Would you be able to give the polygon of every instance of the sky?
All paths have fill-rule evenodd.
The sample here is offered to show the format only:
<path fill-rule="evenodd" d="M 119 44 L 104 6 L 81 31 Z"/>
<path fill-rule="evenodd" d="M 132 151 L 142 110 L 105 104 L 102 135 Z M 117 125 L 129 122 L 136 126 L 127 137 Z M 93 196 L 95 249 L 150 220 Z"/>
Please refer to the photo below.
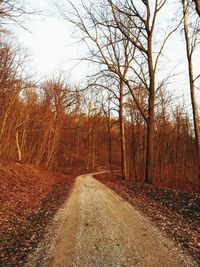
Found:
<path fill-rule="evenodd" d="M 64 71 L 69 80 L 76 83 L 83 81 L 90 71 L 94 66 L 85 62 L 81 62 L 77 60 L 86 55 L 87 52 L 85 47 L 75 38 L 76 34 L 74 27 L 59 14 L 55 5 L 55 0 L 32 0 L 29 4 L 29 8 L 34 9 L 38 12 L 40 11 L 40 15 L 29 16 L 23 19 L 23 25 L 28 29 L 26 30 L 20 27 L 15 27 L 14 31 L 19 42 L 27 51 L 30 57 L 30 71 L 39 79 L 50 77 L 62 71 Z M 179 30 L 169 41 L 164 52 L 165 55 L 161 63 L 161 77 L 168 74 L 169 70 L 173 70 L 176 76 L 171 79 L 170 87 L 173 92 L 181 98 L 183 95 L 187 101 L 189 98 L 189 94 L 187 70 L 187 64 L 185 54 L 185 49 L 183 36 Z M 168 0 L 163 21 L 160 25 L 160 28 L 165 27 L 164 23 L 170 24 L 170 17 L 175 9 L 174 1 Z M 196 56 L 194 65 L 197 66 L 200 58 Z M 61 4 L 66 5 L 67 0 L 59 0 Z M 75 0 L 73 1 L 77 2 L 80 0 Z"/>
<path fill-rule="evenodd" d="M 83 47 L 78 43 L 76 39 L 72 38 L 74 34 L 74 27 L 71 25 L 58 14 L 56 7 L 53 1 L 49 0 L 33 0 L 28 8 L 36 10 L 39 15 L 30 16 L 23 18 L 23 25 L 27 30 L 17 26 L 14 27 L 16 38 L 21 46 L 26 49 L 30 59 L 30 68 L 31 72 L 35 73 L 38 78 L 50 77 L 61 71 L 66 72 L 70 79 L 77 81 L 84 78 L 87 74 L 86 64 L 80 63 L 78 59 L 82 57 L 82 51 Z"/>

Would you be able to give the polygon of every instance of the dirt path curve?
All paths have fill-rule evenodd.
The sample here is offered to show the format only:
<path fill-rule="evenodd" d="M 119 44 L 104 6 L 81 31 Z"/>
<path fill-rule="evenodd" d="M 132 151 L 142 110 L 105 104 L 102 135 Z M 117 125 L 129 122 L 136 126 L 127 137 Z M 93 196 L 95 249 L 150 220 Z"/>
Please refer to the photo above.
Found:
<path fill-rule="evenodd" d="M 165 237 L 152 225 L 148 219 L 143 216 L 130 205 L 111 190 L 93 178 L 91 174 L 79 176 L 76 180 L 75 185 L 72 193 L 69 199 L 58 212 L 48 230 L 44 240 L 39 246 L 34 254 L 30 256 L 26 267 L 42 266 L 47 267 L 106 267 L 110 266 L 117 267 L 186 267 L 197 266 L 194 262 L 185 256 L 176 248 L 172 242 Z"/>

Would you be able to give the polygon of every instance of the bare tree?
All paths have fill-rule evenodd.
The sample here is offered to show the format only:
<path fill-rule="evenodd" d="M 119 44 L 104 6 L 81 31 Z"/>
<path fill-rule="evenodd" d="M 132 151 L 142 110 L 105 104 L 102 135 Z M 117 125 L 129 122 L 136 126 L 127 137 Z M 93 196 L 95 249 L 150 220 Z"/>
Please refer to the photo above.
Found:
<path fill-rule="evenodd" d="M 93 62 L 107 66 L 109 72 L 114 73 L 118 78 L 121 89 L 127 86 L 143 117 L 147 124 L 146 170 L 145 182 L 153 183 L 154 141 L 154 107 L 157 87 L 156 80 L 156 74 L 159 61 L 161 55 L 164 47 L 168 39 L 178 26 L 171 31 L 166 32 L 160 47 L 154 47 L 154 35 L 158 14 L 164 6 L 166 2 L 165 0 L 159 1 L 155 0 L 153 4 L 148 1 L 139 1 L 136 3 L 132 1 L 126 0 L 120 3 L 116 1 L 106 0 L 94 5 L 88 5 L 83 2 L 81 11 L 70 1 L 74 13 L 74 17 L 67 17 L 69 21 L 75 24 L 83 33 L 83 38 L 86 42 L 90 50 Z M 134 88 L 139 86 L 143 91 L 144 87 L 148 96 L 148 108 L 147 112 L 140 106 L 134 93 Z M 83 9 L 86 14 L 81 14 Z M 122 53 L 124 60 L 120 57 Z M 119 53 L 119 50 L 124 51 Z"/>
<path fill-rule="evenodd" d="M 178 24 L 172 31 L 166 32 L 160 47 L 155 52 L 155 37 L 154 33 L 156 29 L 158 15 L 164 6 L 165 6 L 166 0 L 160 1 L 156 0 L 152 2 L 148 1 L 132 1 L 126 0 L 120 3 L 113 0 L 107 0 L 108 3 L 112 10 L 114 21 L 113 25 L 119 29 L 125 38 L 127 38 L 136 48 L 136 54 L 137 56 L 134 61 L 135 65 L 132 69 L 142 86 L 141 88 L 146 88 L 148 96 L 148 113 L 146 114 L 140 105 L 137 105 L 143 116 L 147 124 L 147 135 L 146 158 L 146 167 L 145 182 L 152 183 L 154 174 L 154 140 L 155 118 L 154 112 L 156 92 L 157 88 L 156 81 L 156 76 L 159 60 L 165 45 L 168 39 L 177 28 Z M 131 87 L 129 81 L 126 81 L 134 99 L 137 102 Z M 136 27 L 138 29 L 139 35 L 135 30 Z"/>
<path fill-rule="evenodd" d="M 58 144 L 60 139 L 61 129 L 64 123 L 63 118 L 67 113 L 69 114 L 73 111 L 76 106 L 77 97 L 76 96 L 76 92 L 72 92 L 69 87 L 64 80 L 61 75 L 57 78 L 54 78 L 54 79 L 46 82 L 43 86 L 43 90 L 45 94 L 45 96 L 48 100 L 48 105 L 50 105 L 50 109 L 53 114 L 52 123 L 49 128 L 50 129 L 48 141 L 47 151 L 43 151 L 46 155 L 46 167 L 49 168 L 51 167 L 54 161 L 55 156 L 57 152 Z"/>
<path fill-rule="evenodd" d="M 126 147 L 124 123 L 123 106 L 123 100 L 125 92 L 125 83 L 126 77 L 130 68 L 131 62 L 133 61 L 135 48 L 130 41 L 123 37 L 119 30 L 111 27 L 109 20 L 106 19 L 107 15 L 109 16 L 109 12 L 100 12 L 104 9 L 101 9 L 95 14 L 92 6 L 88 6 L 84 3 L 82 3 L 82 7 L 86 13 L 87 18 L 83 21 L 82 16 L 76 6 L 70 1 L 74 13 L 74 17 L 67 17 L 67 19 L 75 25 L 81 30 L 84 35 L 84 40 L 88 45 L 90 53 L 90 57 L 86 59 L 98 64 L 102 67 L 98 76 L 109 76 L 114 79 L 118 81 L 119 87 L 119 96 L 116 97 L 119 101 L 119 119 L 121 138 L 121 155 L 122 177 L 123 179 L 127 179 Z M 92 85 L 97 84 L 97 80 L 94 82 L 93 80 Z M 109 87 L 108 90 L 113 91 Z"/>
<path fill-rule="evenodd" d="M 18 101 L 19 95 L 22 90 L 26 88 L 27 84 L 26 82 L 24 68 L 25 68 L 26 58 L 21 52 L 19 48 L 16 48 L 9 44 L 2 42 L 0 46 L 0 140 L 1 152 L 5 151 L 4 150 L 4 145 L 3 138 L 6 133 L 6 129 L 8 124 L 9 117 L 12 117 L 12 112 L 14 107 Z"/>
<path fill-rule="evenodd" d="M 192 105 L 193 115 L 194 128 L 195 132 L 196 148 L 197 157 L 198 173 L 198 179 L 200 184 L 200 136 L 199 119 L 198 108 L 196 99 L 195 94 L 195 81 L 198 77 L 194 78 L 193 61 L 193 54 L 195 50 L 196 44 L 196 29 L 192 32 L 192 36 L 190 35 L 188 18 L 189 14 L 189 2 L 186 0 L 182 0 L 183 20 L 184 28 L 184 32 L 186 48 L 187 57 L 188 65 L 189 82 L 190 88 L 190 92 Z"/>

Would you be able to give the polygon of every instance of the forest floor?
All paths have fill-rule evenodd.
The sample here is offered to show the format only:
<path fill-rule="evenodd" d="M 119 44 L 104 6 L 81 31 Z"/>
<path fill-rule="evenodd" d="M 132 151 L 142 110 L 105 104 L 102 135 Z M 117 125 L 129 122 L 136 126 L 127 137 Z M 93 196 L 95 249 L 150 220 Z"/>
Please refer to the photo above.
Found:
<path fill-rule="evenodd" d="M 200 266 L 200 194 L 193 194 L 154 186 L 134 183 L 122 181 L 120 175 L 107 173 L 108 174 L 101 174 L 94 177 L 103 183 L 113 190 L 124 199 L 126 200 L 135 208 L 140 212 L 149 218 L 154 225 L 159 228 L 161 232 L 175 242 L 176 246 L 180 248 L 188 255 L 192 256 L 199 265 Z"/>
<path fill-rule="evenodd" d="M 79 171 L 66 175 L 60 173 L 45 171 L 34 166 L 13 161 L 6 161 L 0 160 L 0 242 L 0 267 L 15 266 L 22 266 L 28 254 L 32 252 L 43 237 L 45 233 L 45 229 L 59 208 L 66 200 L 74 183 L 75 177 L 84 171 Z"/>
<path fill-rule="evenodd" d="M 29 267 L 39 266 L 42 267 L 56 267 L 60 266 L 65 267 L 105 267 L 109 266 L 118 267 L 181 267 L 192 267 L 199 266 L 192 259 L 184 254 L 180 249 L 175 246 L 174 242 L 169 239 L 153 225 L 151 221 L 137 210 L 125 200 L 106 186 L 93 178 L 91 174 L 78 176 L 69 198 L 55 215 L 50 225 L 48 225 L 46 233 L 43 239 L 39 244 L 35 252 L 30 255 L 27 262 L 24 266 Z"/>

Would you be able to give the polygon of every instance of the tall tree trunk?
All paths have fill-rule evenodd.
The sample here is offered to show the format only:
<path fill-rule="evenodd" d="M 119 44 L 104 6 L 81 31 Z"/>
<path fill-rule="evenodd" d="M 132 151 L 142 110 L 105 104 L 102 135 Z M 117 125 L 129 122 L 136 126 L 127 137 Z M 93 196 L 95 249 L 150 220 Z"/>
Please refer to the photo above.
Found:
<path fill-rule="evenodd" d="M 125 134 L 125 130 L 123 114 L 123 80 L 120 80 L 120 88 L 119 111 L 119 116 L 120 130 L 120 134 L 121 152 L 121 167 L 122 179 L 127 180 L 127 168 L 126 151 L 126 147 Z"/>
<path fill-rule="evenodd" d="M 196 151 L 197 155 L 198 175 L 198 181 L 199 191 L 200 189 L 200 136 L 199 121 L 198 108 L 195 96 L 195 88 L 194 83 L 193 66 L 192 57 L 191 46 L 189 36 L 188 27 L 187 10 L 185 0 L 182 0 L 183 13 L 184 19 L 184 32 L 186 44 L 186 48 L 188 64 L 189 79 L 190 87 L 190 91 L 192 106 L 193 114 L 193 118 L 195 135 Z"/>
<path fill-rule="evenodd" d="M 154 152 L 154 130 L 155 126 L 154 117 L 154 112 L 155 92 L 155 74 L 153 66 L 152 49 L 152 36 L 149 36 L 148 41 L 148 61 L 149 75 L 150 83 L 149 90 L 148 111 L 149 117 L 148 115 L 147 130 L 147 136 L 146 157 L 146 162 L 145 179 L 145 183 L 152 183 L 153 181 Z"/>
<path fill-rule="evenodd" d="M 138 180 L 137 170 L 136 161 L 136 155 L 137 151 L 136 153 L 135 138 L 135 133 L 133 119 L 133 115 L 131 115 L 131 125 L 132 123 L 131 128 L 131 151 L 130 155 L 131 157 L 130 161 L 129 176 L 130 178 L 133 174 L 135 182 L 139 181 Z"/>
<path fill-rule="evenodd" d="M 108 137 L 108 145 L 109 161 L 109 165 L 111 173 L 112 174 L 113 174 L 112 159 L 112 139 L 110 125 L 110 117 L 109 115 L 107 123 Z"/>

